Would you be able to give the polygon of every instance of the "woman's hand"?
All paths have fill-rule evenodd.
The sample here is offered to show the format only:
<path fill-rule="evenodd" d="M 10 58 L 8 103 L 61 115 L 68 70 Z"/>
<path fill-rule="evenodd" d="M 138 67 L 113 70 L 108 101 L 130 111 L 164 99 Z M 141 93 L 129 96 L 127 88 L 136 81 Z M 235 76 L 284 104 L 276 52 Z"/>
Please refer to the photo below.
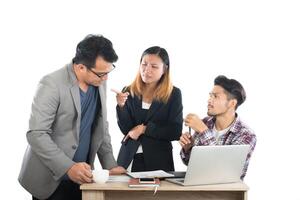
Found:
<path fill-rule="evenodd" d="M 117 91 L 118 90 L 112 89 L 110 90 L 116 93 L 116 98 L 118 106 L 121 108 L 124 106 L 129 95 L 129 92 L 125 92 L 125 93 Z"/>
<path fill-rule="evenodd" d="M 124 143 L 128 138 L 134 139 L 132 140 L 137 140 L 140 136 L 140 135 L 144 134 L 146 127 L 145 125 L 141 124 L 139 125 L 138 125 L 131 129 L 123 140 Z"/>

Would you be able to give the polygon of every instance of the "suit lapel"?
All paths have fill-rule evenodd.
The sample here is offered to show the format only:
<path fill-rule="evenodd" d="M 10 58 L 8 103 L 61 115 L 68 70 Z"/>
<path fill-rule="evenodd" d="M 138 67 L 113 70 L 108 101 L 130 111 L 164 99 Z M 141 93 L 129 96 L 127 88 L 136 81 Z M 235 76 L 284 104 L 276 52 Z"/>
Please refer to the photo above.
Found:
<path fill-rule="evenodd" d="M 162 103 L 155 101 L 153 101 L 151 105 L 147 114 L 145 122 L 147 123 L 157 111 L 162 105 Z"/>
<path fill-rule="evenodd" d="M 78 119 L 77 117 L 76 128 L 76 138 L 78 142 L 79 140 L 80 127 L 81 113 L 81 107 L 80 100 L 79 87 L 75 85 L 73 85 L 70 89 L 73 100 L 73 102 L 75 106 L 77 113 Z"/>
<path fill-rule="evenodd" d="M 99 93 L 101 104 L 101 109 L 99 110 L 99 114 L 102 118 L 103 114 L 106 114 L 106 109 L 105 111 L 106 107 L 106 102 L 105 91 L 106 93 L 105 89 L 106 85 L 105 87 L 105 83 L 102 83 L 99 87 Z"/>
<path fill-rule="evenodd" d="M 75 137 L 77 140 L 78 143 L 79 141 L 80 126 L 81 114 L 81 105 L 80 100 L 79 87 L 77 81 L 77 79 L 73 70 L 73 68 L 72 64 L 70 64 L 67 66 L 70 80 L 71 84 L 70 90 L 73 101 L 74 104 L 76 109 L 78 118 L 77 117 L 76 126 L 76 133 Z"/>

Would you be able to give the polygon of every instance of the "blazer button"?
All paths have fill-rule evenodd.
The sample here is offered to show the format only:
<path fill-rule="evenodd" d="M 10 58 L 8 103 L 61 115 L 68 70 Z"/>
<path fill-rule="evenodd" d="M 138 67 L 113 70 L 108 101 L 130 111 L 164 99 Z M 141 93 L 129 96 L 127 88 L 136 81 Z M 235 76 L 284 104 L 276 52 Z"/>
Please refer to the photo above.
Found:
<path fill-rule="evenodd" d="M 76 145 L 72 145 L 72 149 L 76 150 L 75 149 L 78 147 Z"/>

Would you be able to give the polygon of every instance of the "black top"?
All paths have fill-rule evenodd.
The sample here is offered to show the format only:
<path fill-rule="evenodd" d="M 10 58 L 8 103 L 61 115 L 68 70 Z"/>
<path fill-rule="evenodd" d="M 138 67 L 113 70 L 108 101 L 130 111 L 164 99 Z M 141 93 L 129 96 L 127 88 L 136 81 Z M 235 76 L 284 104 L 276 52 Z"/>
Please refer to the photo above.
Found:
<path fill-rule="evenodd" d="M 153 101 L 148 111 L 145 119 L 143 119 L 142 99 L 136 96 L 132 97 L 130 94 L 123 108 L 117 107 L 118 126 L 125 136 L 134 127 L 142 123 L 147 126 L 145 133 L 140 136 L 137 141 L 130 139 L 125 143 L 122 144 L 117 160 L 118 164 L 126 168 L 128 167 L 134 156 L 140 144 L 142 145 L 146 169 L 147 170 L 157 170 L 174 171 L 174 166 L 172 154 L 172 146 L 171 141 L 175 140 L 179 140 L 182 130 L 183 119 L 182 108 L 183 110 L 181 92 L 179 88 L 173 87 L 172 93 L 167 103 L 165 105 L 163 102 Z"/>

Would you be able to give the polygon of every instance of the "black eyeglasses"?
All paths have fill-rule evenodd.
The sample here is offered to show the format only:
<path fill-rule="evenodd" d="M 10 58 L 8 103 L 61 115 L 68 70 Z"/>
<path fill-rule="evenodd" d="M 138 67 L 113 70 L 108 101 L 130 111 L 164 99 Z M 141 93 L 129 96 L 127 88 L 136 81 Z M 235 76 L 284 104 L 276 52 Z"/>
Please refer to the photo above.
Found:
<path fill-rule="evenodd" d="M 115 69 L 115 65 L 113 64 L 112 63 L 112 68 L 109 72 L 97 73 L 91 69 L 87 67 L 88 70 L 94 74 L 99 78 L 101 79 L 101 78 L 109 73 Z"/>

